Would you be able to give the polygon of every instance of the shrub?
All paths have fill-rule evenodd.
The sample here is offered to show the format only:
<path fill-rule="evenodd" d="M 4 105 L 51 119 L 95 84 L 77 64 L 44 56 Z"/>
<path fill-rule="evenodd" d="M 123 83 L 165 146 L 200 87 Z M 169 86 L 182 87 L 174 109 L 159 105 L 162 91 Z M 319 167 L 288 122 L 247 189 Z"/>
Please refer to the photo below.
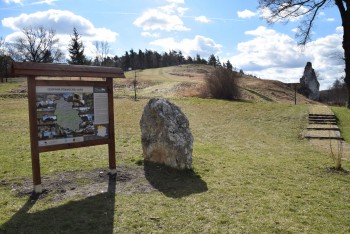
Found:
<path fill-rule="evenodd" d="M 343 147 L 343 142 L 339 140 L 336 140 L 337 145 L 333 148 L 332 141 L 331 139 L 330 142 L 330 155 L 333 160 L 335 164 L 335 165 L 334 169 L 339 171 L 343 170 L 342 165 Z M 334 150 L 335 147 L 335 152 Z"/>
<path fill-rule="evenodd" d="M 238 73 L 224 68 L 217 68 L 207 75 L 205 80 L 206 84 L 206 91 L 208 95 L 205 95 L 216 99 L 220 99 L 231 100 L 238 99 L 240 98 L 240 94 L 238 86 L 236 84 L 236 80 L 238 79 L 239 75 Z"/>

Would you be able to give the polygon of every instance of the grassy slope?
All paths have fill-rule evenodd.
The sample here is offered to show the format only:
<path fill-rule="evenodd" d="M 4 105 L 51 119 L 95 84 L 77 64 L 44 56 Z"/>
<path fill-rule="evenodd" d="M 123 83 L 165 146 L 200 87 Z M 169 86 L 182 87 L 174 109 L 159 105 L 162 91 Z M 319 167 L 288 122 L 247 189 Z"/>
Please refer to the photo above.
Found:
<path fill-rule="evenodd" d="M 333 112 L 334 112 L 337 117 L 339 121 L 339 125 L 338 126 L 340 127 L 342 135 L 347 142 L 350 142 L 350 110 L 346 108 L 342 107 L 332 107 Z"/>
<path fill-rule="evenodd" d="M 117 194 L 112 200 L 112 207 L 106 206 L 106 202 L 109 198 L 101 195 L 93 198 L 76 198 L 58 202 L 50 195 L 40 200 L 26 213 L 18 212 L 26 202 L 27 197 L 15 197 L 8 186 L 0 186 L 0 225 L 12 220 L 0 228 L 0 232 L 7 228 L 25 227 L 25 231 L 32 233 L 47 230 L 76 233 L 80 230 L 99 233 L 148 233 L 153 232 L 176 233 L 196 232 L 227 233 L 346 233 L 350 232 L 350 224 L 349 175 L 331 172 L 328 168 L 332 166 L 332 162 L 327 155 L 321 154 L 312 148 L 307 141 L 300 139 L 299 135 L 306 125 L 307 106 L 270 103 L 255 103 L 233 102 L 192 98 L 173 98 L 172 101 L 181 107 L 189 119 L 194 138 L 193 166 L 195 174 L 199 176 L 195 183 L 204 184 L 207 189 L 198 191 L 194 188 L 188 188 L 187 195 L 177 194 L 178 190 L 169 188 L 169 191 L 133 194 Z M 31 177 L 28 128 L 27 103 L 26 99 L 7 99 L 0 99 L 1 110 L 7 110 L 0 115 L 0 124 L 2 131 L 7 133 L 0 135 L 0 182 L 21 181 L 20 177 Z M 116 130 L 116 143 L 118 164 L 139 167 L 136 163 L 141 157 L 139 121 L 146 98 L 136 102 L 127 99 L 115 99 Z M 58 171 L 73 170 L 88 170 L 106 166 L 106 149 L 102 146 L 45 153 L 41 154 L 42 174 L 48 176 Z M 344 162 L 344 168 L 350 169 L 350 162 Z M 81 220 L 76 217 L 87 217 Z"/>

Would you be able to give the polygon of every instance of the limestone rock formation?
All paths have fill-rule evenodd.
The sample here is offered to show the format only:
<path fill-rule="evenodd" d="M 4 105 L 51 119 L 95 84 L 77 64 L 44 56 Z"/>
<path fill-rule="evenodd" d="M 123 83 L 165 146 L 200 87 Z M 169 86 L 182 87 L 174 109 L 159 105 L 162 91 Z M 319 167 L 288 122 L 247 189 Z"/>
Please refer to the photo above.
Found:
<path fill-rule="evenodd" d="M 144 159 L 153 162 L 164 164 L 173 168 L 182 170 L 185 169 L 191 169 L 192 163 L 192 153 L 193 137 L 189 127 L 189 122 L 187 118 L 180 109 L 180 108 L 164 99 L 157 99 L 155 98 L 150 100 L 144 109 L 140 122 L 142 146 Z"/>
<path fill-rule="evenodd" d="M 299 92 L 309 98 L 309 99 L 317 101 L 319 98 L 319 87 L 320 85 L 317 79 L 317 77 L 313 68 L 312 69 L 312 64 L 311 62 L 307 62 L 306 67 L 305 65 L 304 73 L 301 79 L 300 80 L 300 85 Z"/>

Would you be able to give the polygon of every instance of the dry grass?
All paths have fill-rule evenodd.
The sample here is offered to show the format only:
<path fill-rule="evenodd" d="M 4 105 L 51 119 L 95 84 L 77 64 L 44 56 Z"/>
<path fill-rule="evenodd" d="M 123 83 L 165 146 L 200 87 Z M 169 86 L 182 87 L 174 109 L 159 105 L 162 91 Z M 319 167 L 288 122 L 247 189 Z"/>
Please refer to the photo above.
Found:
<path fill-rule="evenodd" d="M 29 194 L 18 195 L 11 186 L 15 183 L 20 184 L 31 179 L 27 106 L 26 99 L 0 98 L 0 105 L 4 111 L 0 117 L 0 127 L 6 134 L 0 134 L 0 226 L 0 232 L 17 233 L 210 233 L 350 233 L 349 175 L 343 172 L 335 172 L 329 169 L 332 165 L 332 161 L 327 154 L 319 152 L 298 136 L 307 125 L 307 106 L 270 102 L 234 102 L 193 98 L 172 97 L 171 101 L 180 106 L 189 119 L 194 138 L 193 171 L 180 175 L 166 169 L 142 165 L 139 122 L 143 108 L 148 99 L 142 98 L 136 102 L 128 98 L 115 98 L 116 141 L 117 161 L 118 166 L 140 171 L 149 170 L 156 173 L 133 178 L 132 182 L 121 190 L 122 181 L 106 184 L 114 193 L 96 190 L 95 195 L 87 196 L 83 193 L 77 193 L 73 196 L 68 196 L 68 192 L 58 192 L 52 191 L 35 201 L 28 200 Z M 55 178 L 66 171 L 73 171 L 81 174 L 107 167 L 107 152 L 105 146 L 85 148 L 45 153 L 41 155 L 42 171 L 44 177 Z M 87 178 L 78 182 L 93 189 L 94 180 Z M 142 191 L 139 186 L 147 183 L 154 189 Z M 156 82 L 165 83 L 179 82 L 160 79 Z M 350 162 L 344 162 L 343 168 L 350 169 Z M 180 180 L 184 186 L 178 186 Z M 55 196 L 61 197 L 58 201 Z"/>

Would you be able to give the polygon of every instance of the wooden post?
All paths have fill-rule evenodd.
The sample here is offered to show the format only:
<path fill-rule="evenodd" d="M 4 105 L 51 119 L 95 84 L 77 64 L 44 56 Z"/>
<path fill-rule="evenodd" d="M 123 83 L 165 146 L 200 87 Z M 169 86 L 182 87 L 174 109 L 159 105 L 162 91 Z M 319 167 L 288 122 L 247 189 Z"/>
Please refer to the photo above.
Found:
<path fill-rule="evenodd" d="M 109 139 L 108 148 L 109 160 L 109 164 L 110 174 L 116 174 L 116 170 L 115 141 L 115 135 L 114 116 L 114 109 L 113 90 L 113 79 L 111 78 L 106 78 L 106 80 L 108 88 L 108 103 L 109 123 Z"/>
<path fill-rule="evenodd" d="M 136 73 L 136 69 L 135 71 L 135 75 L 133 83 L 134 89 L 134 100 L 137 101 L 137 86 Z"/>
<path fill-rule="evenodd" d="M 37 122 L 36 99 L 36 80 L 35 76 L 28 76 L 27 80 L 28 86 L 28 97 L 29 117 L 30 135 L 31 149 L 32 167 L 32 171 L 34 190 L 35 193 L 41 193 L 42 191 L 41 179 L 40 164 L 39 152 L 38 141 Z"/>
<path fill-rule="evenodd" d="M 297 84 L 294 84 L 295 92 L 295 106 L 297 103 Z"/>

